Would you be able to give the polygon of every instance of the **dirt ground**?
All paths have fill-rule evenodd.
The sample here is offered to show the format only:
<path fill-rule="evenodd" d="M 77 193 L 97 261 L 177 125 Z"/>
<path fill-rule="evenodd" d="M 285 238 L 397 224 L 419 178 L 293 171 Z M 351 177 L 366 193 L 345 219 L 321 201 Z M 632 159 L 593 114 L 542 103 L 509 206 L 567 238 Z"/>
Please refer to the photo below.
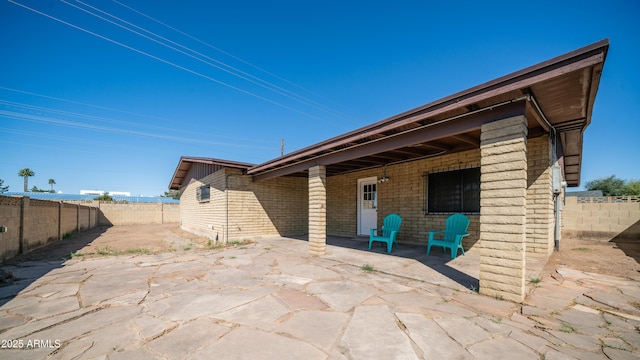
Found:
<path fill-rule="evenodd" d="M 138 225 L 103 227 L 97 227 L 71 236 L 58 242 L 53 243 L 23 255 L 19 255 L 7 261 L 7 263 L 17 263 L 27 261 L 41 261 L 65 259 L 78 256 L 89 257 L 116 255 L 158 253 L 172 251 L 194 251 L 214 246 L 209 239 L 181 230 L 178 224 L 163 224 L 161 225 Z"/>
<path fill-rule="evenodd" d="M 581 271 L 596 273 L 628 278 L 640 281 L 640 239 L 617 240 L 613 241 L 586 239 L 563 238 L 560 243 L 560 251 L 554 251 L 547 264 L 545 270 L 556 268 L 562 265 Z"/>
<path fill-rule="evenodd" d="M 178 224 L 165 224 L 163 225 L 142 225 L 103 227 L 98 227 L 44 247 L 27 254 L 17 256 L 7 262 L 13 263 L 27 261 L 57 260 L 77 256 L 89 257 L 115 255 L 154 253 L 170 251 L 196 251 L 216 246 L 206 238 L 181 230 Z M 577 270 L 630 278 L 640 281 L 640 240 L 624 240 L 613 242 L 598 240 L 563 238 L 560 244 L 560 251 L 554 251 L 547 264 L 545 271 L 550 271 L 561 266 L 566 266 Z"/>

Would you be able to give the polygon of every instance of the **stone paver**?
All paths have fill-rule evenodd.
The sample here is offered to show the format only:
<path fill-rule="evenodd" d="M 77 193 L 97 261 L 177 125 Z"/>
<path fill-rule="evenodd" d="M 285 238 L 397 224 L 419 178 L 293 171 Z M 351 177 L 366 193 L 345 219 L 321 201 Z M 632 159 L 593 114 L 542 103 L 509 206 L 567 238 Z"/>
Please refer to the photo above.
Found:
<path fill-rule="evenodd" d="M 342 347 L 346 349 L 351 358 L 360 359 L 371 359 L 375 358 L 384 359 L 419 359 L 412 348 L 410 340 L 403 331 L 402 327 L 398 326 L 395 316 L 386 305 L 378 305 L 376 306 L 367 306 L 357 307 L 342 339 Z"/>
<path fill-rule="evenodd" d="M 562 268 L 548 274 L 535 274 L 543 280 L 532 287 L 523 305 L 480 295 L 475 291 L 477 284 L 477 255 L 472 251 L 454 261 L 438 256 L 425 257 L 423 249 L 412 255 L 408 245 L 390 255 L 379 249 L 364 252 L 358 239 L 346 246 L 328 246 L 324 257 L 308 256 L 308 243 L 293 239 L 265 238 L 254 243 L 227 249 L 180 251 L 151 255 L 74 258 L 65 262 L 33 262 L 1 267 L 20 278 L 15 284 L 0 288 L 0 337 L 6 345 L 23 343 L 22 348 L 0 349 L 1 359 L 131 359 L 183 358 L 190 359 L 281 359 L 285 358 L 330 359 L 398 358 L 486 359 L 518 357 L 524 359 L 627 359 L 640 358 L 640 284 L 634 281 Z M 363 271 L 365 263 L 373 266 L 375 271 Z"/>

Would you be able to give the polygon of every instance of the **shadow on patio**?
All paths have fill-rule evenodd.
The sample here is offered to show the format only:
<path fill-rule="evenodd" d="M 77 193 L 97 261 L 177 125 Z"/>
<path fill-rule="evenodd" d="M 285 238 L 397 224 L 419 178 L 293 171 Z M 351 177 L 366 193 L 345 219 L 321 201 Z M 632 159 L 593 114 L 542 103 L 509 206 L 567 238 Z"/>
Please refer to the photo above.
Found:
<path fill-rule="evenodd" d="M 371 265 L 377 270 L 399 276 L 441 285 L 477 291 L 479 287 L 479 269 L 480 263 L 479 252 L 474 249 L 467 250 L 465 256 L 459 254 L 456 259 L 451 259 L 449 252 L 443 253 L 441 247 L 433 247 L 430 255 L 426 256 L 426 246 L 422 245 L 402 244 L 393 247 L 392 253 L 387 253 L 385 244 L 375 242 L 369 252 L 368 247 L 368 237 L 362 237 L 354 238 L 327 236 L 327 257 L 359 267 L 366 265 Z M 291 238 L 306 241 L 307 236 L 291 237 Z"/>
<path fill-rule="evenodd" d="M 368 237 L 359 237 L 353 238 L 345 237 L 327 236 L 327 258 L 346 263 L 358 267 L 366 265 L 373 266 L 376 270 L 393 275 L 444 286 L 461 290 L 464 289 L 474 291 L 479 291 L 480 259 L 480 252 L 478 246 L 465 251 L 465 255 L 459 254 L 456 259 L 451 259 L 449 250 L 444 254 L 441 247 L 433 247 L 430 255 L 426 256 L 426 245 L 399 244 L 397 248 L 395 244 L 391 253 L 386 253 L 386 244 L 374 243 L 370 251 L 368 250 Z M 531 279 L 540 277 L 547 261 L 546 257 L 527 254 L 526 264 L 525 283 L 528 292 L 531 285 L 526 279 Z M 292 239 L 307 241 L 307 236 L 286 237 Z"/>
<path fill-rule="evenodd" d="M 70 238 L 52 242 L 25 254 L 19 254 L 12 258 L 8 259 L 4 262 L 0 263 L 0 273 L 4 273 L 7 278 L 0 281 L 0 306 L 4 305 L 12 299 L 20 292 L 28 287 L 39 279 L 55 269 L 62 268 L 66 260 L 70 258 L 72 253 L 74 253 L 92 242 L 105 232 L 108 227 L 100 226 L 75 234 Z"/>

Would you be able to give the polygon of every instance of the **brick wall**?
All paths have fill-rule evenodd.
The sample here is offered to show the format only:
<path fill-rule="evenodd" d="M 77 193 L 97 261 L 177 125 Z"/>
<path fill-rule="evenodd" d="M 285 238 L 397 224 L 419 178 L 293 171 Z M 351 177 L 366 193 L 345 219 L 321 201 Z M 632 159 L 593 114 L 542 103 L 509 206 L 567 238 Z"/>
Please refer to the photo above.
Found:
<path fill-rule="evenodd" d="M 438 172 L 475 167 L 479 167 L 480 155 L 479 150 L 472 150 L 463 152 L 387 166 L 386 174 L 390 181 L 377 184 L 378 210 L 378 224 L 381 225 L 385 216 L 391 213 L 396 213 L 403 218 L 402 227 L 397 239 L 401 243 L 417 244 L 427 246 L 428 231 L 444 229 L 446 219 L 450 214 L 425 214 L 425 181 L 423 175 L 430 172 Z M 356 236 L 357 228 L 357 179 L 375 176 L 379 178 L 383 177 L 383 168 L 376 168 L 327 178 L 327 209 L 328 235 L 337 236 Z M 479 214 L 466 214 L 470 219 L 469 236 L 464 239 L 464 246 L 467 250 L 477 242 L 479 229 Z"/>
<path fill-rule="evenodd" d="M 61 210 L 62 214 L 61 219 L 61 232 L 62 236 L 76 232 L 78 229 L 77 215 L 78 209 L 79 204 L 62 203 L 62 207 Z"/>
<path fill-rule="evenodd" d="M 387 175 L 391 181 L 377 184 L 378 208 L 378 224 L 382 224 L 384 217 L 391 213 L 396 213 L 404 219 L 398 239 L 399 243 L 409 243 L 427 246 L 428 231 L 444 229 L 446 219 L 450 214 L 425 214 L 425 185 L 423 176 L 425 173 L 455 170 L 480 166 L 480 149 L 387 166 Z M 527 251 L 534 253 L 542 252 L 549 254 L 553 249 L 553 199 L 551 194 L 550 147 L 547 135 L 533 139 L 528 142 L 528 162 L 530 166 L 528 170 L 527 207 Z M 374 177 L 382 178 L 383 168 L 376 168 L 327 178 L 328 195 L 327 202 L 328 235 L 349 237 L 356 236 L 357 228 L 357 180 L 361 178 Z M 463 239 L 463 248 L 468 249 L 477 243 L 479 236 L 479 214 L 466 214 L 470 218 L 469 235 Z"/>
<path fill-rule="evenodd" d="M 309 254 L 316 255 L 320 256 L 325 254 L 326 250 L 327 224 L 327 196 L 326 173 L 326 166 L 318 165 L 309 169 L 308 176 L 309 218 L 309 234 L 308 238 L 309 244 Z"/>
<path fill-rule="evenodd" d="M 598 197 L 590 198 L 566 197 L 562 213 L 562 236 L 586 238 L 597 240 L 628 239 L 640 239 L 640 197 Z"/>
<path fill-rule="evenodd" d="M 308 233 L 308 178 L 283 177 L 253 183 L 250 177 L 242 175 L 241 171 L 227 168 L 218 171 L 200 180 L 192 180 L 182 191 L 180 207 L 180 219 L 183 229 L 222 241 L 225 235 L 227 200 L 224 188 L 229 185 L 229 239 L 239 239 L 264 235 L 291 235 Z M 386 172 L 391 181 L 377 184 L 378 208 L 378 223 L 382 224 L 384 217 L 391 213 L 398 213 L 403 219 L 403 224 L 398 238 L 398 242 L 427 245 L 428 231 L 444 229 L 446 219 L 450 214 L 425 214 L 425 184 L 423 175 L 427 173 L 455 170 L 480 166 L 480 150 L 478 149 L 388 166 Z M 553 246 L 553 202 L 550 189 L 549 150 L 548 137 L 544 136 L 528 141 L 527 160 L 531 165 L 527 173 L 527 243 L 527 251 L 548 253 Z M 356 237 L 357 227 L 357 179 L 369 177 L 383 177 L 383 168 L 376 168 L 327 178 L 327 234 L 333 236 Z M 470 219 L 469 236 L 464 239 L 463 246 L 468 249 L 475 245 L 479 238 L 479 214 L 466 214 Z M 206 184 L 211 186 L 210 201 L 199 203 L 196 199 L 196 189 Z"/>
<path fill-rule="evenodd" d="M 550 255 L 554 248 L 554 202 L 552 193 L 551 176 L 551 144 L 547 135 L 528 140 L 527 155 L 527 198 L 526 229 L 526 252 L 545 255 Z"/>
<path fill-rule="evenodd" d="M 227 169 L 221 169 L 199 180 L 191 180 L 181 193 L 179 208 L 180 224 L 183 229 L 199 235 L 208 237 L 214 240 L 223 240 L 225 235 L 226 217 L 226 200 L 224 191 L 227 172 Z M 205 185 L 210 185 L 210 201 L 198 202 L 196 195 L 197 189 Z"/>
<path fill-rule="evenodd" d="M 234 176 L 229 178 L 229 240 L 248 238 L 263 235 L 298 235 L 308 233 L 308 186 L 306 178 L 288 177 L 275 178 L 252 183 L 250 176 Z"/>
<path fill-rule="evenodd" d="M 241 170 L 225 168 L 198 180 L 193 179 L 182 191 L 180 201 L 180 219 L 182 229 L 223 242 L 228 231 L 229 240 L 239 240 L 266 235 L 297 235 L 306 233 L 308 226 L 308 190 L 307 178 L 285 177 L 253 182 L 250 176 L 242 175 Z M 196 197 L 197 188 L 206 185 L 210 186 L 210 201 L 199 202 Z M 228 185 L 229 192 L 224 192 Z"/>
<path fill-rule="evenodd" d="M 176 223 L 179 221 L 179 204 L 173 203 L 134 203 L 100 202 L 94 201 L 93 203 L 98 209 L 98 224 L 107 226 L 116 225 L 153 224 Z M 80 225 L 84 225 L 88 219 L 89 214 L 86 212 L 81 212 Z"/>
<path fill-rule="evenodd" d="M 96 226 L 97 210 L 92 206 L 63 203 L 54 201 L 31 199 L 27 197 L 12 197 L 0 196 L 0 226 L 7 227 L 7 232 L 0 233 L 0 261 L 13 257 L 21 251 L 25 253 L 54 241 L 60 240 L 68 233 L 91 228 Z"/>
<path fill-rule="evenodd" d="M 8 232 L 0 233 L 0 261 L 13 257 L 19 253 L 20 245 L 20 234 L 21 214 L 20 214 L 22 198 L 12 197 L 0 196 L 0 226 L 5 226 Z"/>
<path fill-rule="evenodd" d="M 523 115 L 483 124 L 481 130 L 481 142 L 480 245 L 480 293 L 490 296 L 494 296 L 517 302 L 524 300 L 525 283 L 526 239 L 528 191 L 528 145 L 526 119 Z"/>
<path fill-rule="evenodd" d="M 66 235 L 92 228 L 98 225 L 159 224 L 163 223 L 178 222 L 179 210 L 179 204 L 155 203 L 128 203 L 80 202 L 70 203 L 64 202 L 15 197 L 0 196 L 0 226 L 7 227 L 7 233 L 0 233 L 0 261 L 13 257 L 20 252 L 21 242 L 23 252 L 27 252 L 62 238 Z"/>
<path fill-rule="evenodd" d="M 382 169 L 370 169 L 326 178 L 327 190 L 327 235 L 331 236 L 354 237 L 357 235 L 357 203 L 358 179 L 382 175 Z M 378 214 L 382 210 L 378 208 Z"/>
<path fill-rule="evenodd" d="M 58 210 L 61 203 L 43 200 L 29 199 L 28 206 L 25 206 L 24 231 L 24 251 L 27 252 L 31 250 L 45 245 L 49 242 L 54 241 L 59 239 L 58 222 L 59 224 Z"/>

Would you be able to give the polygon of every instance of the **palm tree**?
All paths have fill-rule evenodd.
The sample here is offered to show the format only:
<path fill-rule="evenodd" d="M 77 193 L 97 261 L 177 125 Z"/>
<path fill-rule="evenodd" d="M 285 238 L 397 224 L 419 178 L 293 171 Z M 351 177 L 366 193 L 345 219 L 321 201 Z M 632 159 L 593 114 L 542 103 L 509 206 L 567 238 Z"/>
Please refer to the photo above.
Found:
<path fill-rule="evenodd" d="M 24 192 L 27 192 L 28 190 L 28 177 L 30 177 L 35 176 L 35 172 L 28 168 L 23 168 L 25 169 L 20 170 L 18 174 L 20 176 L 24 178 Z"/>
<path fill-rule="evenodd" d="M 52 185 L 51 186 L 51 192 L 54 192 L 53 187 L 54 183 L 55 185 L 56 183 L 54 179 L 49 179 L 48 184 Z"/>

